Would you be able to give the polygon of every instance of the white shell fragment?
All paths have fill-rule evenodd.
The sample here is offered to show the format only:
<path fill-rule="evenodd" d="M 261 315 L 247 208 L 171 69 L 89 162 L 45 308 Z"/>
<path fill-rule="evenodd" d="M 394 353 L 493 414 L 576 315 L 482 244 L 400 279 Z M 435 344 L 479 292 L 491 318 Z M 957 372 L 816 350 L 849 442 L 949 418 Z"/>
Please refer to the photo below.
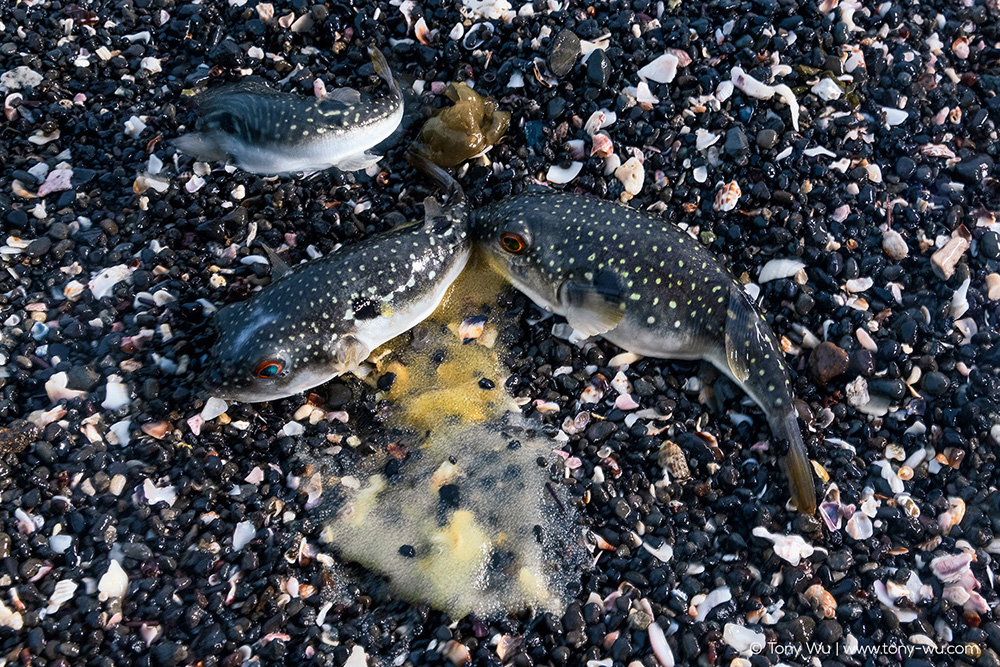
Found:
<path fill-rule="evenodd" d="M 227 402 L 219 398 L 211 397 L 206 402 L 200 415 L 206 422 L 216 418 L 225 413 L 228 408 Z"/>
<path fill-rule="evenodd" d="M 810 88 L 811 92 L 825 101 L 832 101 L 841 97 L 842 91 L 840 87 L 832 79 L 824 77 Z"/>
<path fill-rule="evenodd" d="M 23 617 L 21 613 L 13 611 L 4 604 L 2 600 L 0 600 L 0 626 L 10 628 L 16 631 L 23 629 Z"/>
<path fill-rule="evenodd" d="M 141 68 L 150 72 L 151 73 L 158 73 L 162 71 L 160 60 L 154 57 L 147 57 L 142 59 L 140 64 Z"/>
<path fill-rule="evenodd" d="M 547 173 L 546 178 L 549 182 L 557 184 L 564 184 L 570 182 L 578 176 L 583 167 L 583 163 L 574 161 L 570 163 L 569 167 L 564 168 L 558 165 L 551 165 Z"/>
<path fill-rule="evenodd" d="M 760 99 L 769 99 L 776 94 L 789 106 L 793 126 L 795 130 L 799 131 L 799 106 L 793 92 L 786 84 L 768 85 L 752 77 L 739 67 L 734 67 L 731 71 L 731 80 L 734 85 L 748 95 Z"/>
<path fill-rule="evenodd" d="M 68 389 L 68 376 L 66 372 L 61 371 L 52 375 L 45 383 L 45 389 L 50 401 L 54 404 L 63 399 L 72 400 L 76 398 L 85 397 L 88 395 L 86 391 Z"/>
<path fill-rule="evenodd" d="M 781 259 L 775 259 L 767 262 L 762 268 L 758 280 L 759 283 L 764 283 L 778 279 L 793 277 L 798 271 L 805 268 L 805 264 L 799 260 Z"/>
<path fill-rule="evenodd" d="M 121 382 L 121 377 L 117 375 L 110 375 L 106 387 L 106 397 L 101 406 L 104 409 L 113 411 L 129 404 L 130 400 L 128 394 L 128 386 Z"/>
<path fill-rule="evenodd" d="M 169 505 L 172 506 L 176 499 L 176 490 L 174 486 L 170 485 L 163 487 L 157 487 L 150 479 L 146 479 L 143 485 L 143 493 L 149 505 L 154 505 L 160 502 L 165 502 Z"/>
<path fill-rule="evenodd" d="M 657 660 L 661 667 L 675 667 L 675 658 L 666 640 L 665 634 L 659 624 L 654 620 L 648 627 L 648 633 L 651 647 Z"/>
<path fill-rule="evenodd" d="M 135 138 L 139 136 L 147 127 L 144 121 L 138 117 L 133 115 L 129 119 L 125 121 L 125 133 L 130 137 Z"/>
<path fill-rule="evenodd" d="M 38 190 L 37 197 L 43 197 L 51 193 L 68 190 L 72 187 L 71 180 L 73 173 L 72 169 L 64 168 L 61 168 L 50 171 Z"/>
<path fill-rule="evenodd" d="M 891 229 L 888 229 L 883 232 L 882 247 L 886 254 L 893 259 L 898 260 L 905 258 L 908 254 L 908 247 L 902 236 L 897 232 Z"/>
<path fill-rule="evenodd" d="M 46 614 L 53 614 L 66 602 L 73 598 L 75 592 L 78 587 L 78 583 L 68 580 L 61 580 L 56 585 L 48 600 L 49 604 L 45 610 Z"/>
<path fill-rule="evenodd" d="M 355 645 L 352 650 L 347 660 L 344 664 L 344 667 L 367 667 L 367 656 L 363 648 L 359 645 Z"/>
<path fill-rule="evenodd" d="M 812 556 L 815 548 L 798 535 L 783 535 L 772 533 L 762 526 L 754 527 L 752 532 L 754 536 L 765 538 L 773 543 L 774 553 L 794 566 L 799 565 L 802 559 Z"/>
<path fill-rule="evenodd" d="M 633 89 L 631 87 L 627 89 L 627 92 L 634 97 L 639 104 L 652 105 L 658 104 L 659 100 L 651 91 L 647 82 L 643 80 Z"/>
<path fill-rule="evenodd" d="M 697 604 L 696 609 L 695 620 L 699 622 L 704 621 L 712 610 L 720 605 L 732 600 L 732 593 L 728 586 L 723 586 L 713 590 L 707 594 L 701 602 Z"/>
<path fill-rule="evenodd" d="M 131 271 L 127 265 L 121 264 L 104 269 L 93 276 L 89 283 L 89 287 L 96 299 L 104 298 L 110 294 L 116 284 L 131 278 Z"/>
<path fill-rule="evenodd" d="M 237 525 L 234 531 L 233 538 L 233 551 L 241 551 L 256 535 L 256 530 L 252 522 L 248 521 L 240 521 Z"/>
<path fill-rule="evenodd" d="M 123 598 L 127 592 L 129 580 L 127 575 L 117 560 L 112 559 L 106 572 L 101 578 L 98 584 L 99 600 L 104 601 L 110 598 Z"/>
<path fill-rule="evenodd" d="M 863 540 L 872 537 L 874 532 L 874 528 L 870 518 L 864 512 L 855 512 L 849 520 L 845 529 L 848 534 L 855 540 Z"/>
<path fill-rule="evenodd" d="M 650 80 L 660 84 L 664 84 L 672 82 L 676 76 L 677 71 L 679 64 L 679 59 L 675 54 L 668 53 L 658 57 L 640 69 L 637 74 L 642 78 Z"/>
<path fill-rule="evenodd" d="M 723 640 L 737 651 L 744 654 L 757 653 L 762 651 L 766 641 L 766 636 L 762 633 L 755 632 L 744 626 L 733 623 L 727 623 L 724 628 Z"/>
<path fill-rule="evenodd" d="M 501 19 L 506 22 L 513 18 L 514 14 L 512 10 L 512 6 L 508 0 L 463 0 L 462 12 L 467 18 L 474 19 Z"/>
<path fill-rule="evenodd" d="M 959 287 L 954 293 L 952 297 L 950 311 L 951 317 L 956 320 L 960 318 L 968 311 L 969 304 L 967 297 L 968 290 L 971 283 L 971 277 L 965 279 Z"/>
<path fill-rule="evenodd" d="M 626 192 L 631 195 L 636 195 L 641 191 L 644 180 L 644 170 L 642 162 L 637 157 L 632 157 L 615 170 L 615 176 L 623 185 Z"/>

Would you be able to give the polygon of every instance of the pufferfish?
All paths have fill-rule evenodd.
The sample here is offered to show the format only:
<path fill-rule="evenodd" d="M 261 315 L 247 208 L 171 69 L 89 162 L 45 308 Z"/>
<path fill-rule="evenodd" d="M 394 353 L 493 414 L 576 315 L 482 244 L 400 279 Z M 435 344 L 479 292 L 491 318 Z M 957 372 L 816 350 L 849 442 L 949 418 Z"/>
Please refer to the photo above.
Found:
<path fill-rule="evenodd" d="M 194 98 L 199 115 L 198 132 L 185 134 L 174 141 L 175 147 L 201 160 L 230 162 L 243 170 L 262 175 L 311 174 L 333 167 L 346 171 L 365 169 L 381 160 L 381 156 L 372 154 L 369 150 L 391 135 L 401 123 L 404 108 L 403 97 L 383 55 L 376 47 L 368 49 L 377 73 L 389 87 L 388 94 L 362 102 L 358 91 L 346 88 L 337 89 L 318 99 L 276 91 L 263 83 L 247 81 L 208 90 Z"/>
<path fill-rule="evenodd" d="M 471 213 L 470 228 L 473 237 L 513 285 L 541 307 L 565 317 L 577 334 L 584 337 L 601 336 L 627 351 L 654 358 L 707 360 L 741 387 L 763 409 L 773 433 L 790 444 L 783 464 L 798 511 L 812 514 L 817 507 L 811 466 L 797 420 L 788 371 L 776 338 L 735 278 L 696 240 L 678 228 L 615 203 L 532 186 L 529 191 Z"/>
<path fill-rule="evenodd" d="M 252 402 L 281 399 L 317 386 L 341 374 L 357 372 L 372 350 L 421 323 L 434 311 L 465 266 L 471 251 L 465 197 L 459 185 L 446 172 L 424 160 L 419 167 L 443 186 L 449 197 L 444 209 L 432 198 L 425 199 L 425 219 L 341 248 L 325 256 L 292 268 L 246 301 L 225 306 L 213 318 L 219 337 L 203 380 L 210 395 L 221 399 Z"/>

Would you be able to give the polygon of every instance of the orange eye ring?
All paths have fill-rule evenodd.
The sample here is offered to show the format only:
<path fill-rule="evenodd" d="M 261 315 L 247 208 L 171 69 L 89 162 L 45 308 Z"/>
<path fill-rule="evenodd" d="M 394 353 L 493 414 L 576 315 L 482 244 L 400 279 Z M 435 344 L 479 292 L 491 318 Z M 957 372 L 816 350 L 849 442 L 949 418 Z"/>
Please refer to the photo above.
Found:
<path fill-rule="evenodd" d="M 501 246 L 508 252 L 515 254 L 521 254 L 527 249 L 527 245 L 523 236 L 513 232 L 504 232 L 500 237 Z"/>
<path fill-rule="evenodd" d="M 284 368 L 284 363 L 279 359 L 267 359 L 258 364 L 255 370 L 255 374 L 258 378 L 265 379 L 269 379 L 280 373 Z"/>

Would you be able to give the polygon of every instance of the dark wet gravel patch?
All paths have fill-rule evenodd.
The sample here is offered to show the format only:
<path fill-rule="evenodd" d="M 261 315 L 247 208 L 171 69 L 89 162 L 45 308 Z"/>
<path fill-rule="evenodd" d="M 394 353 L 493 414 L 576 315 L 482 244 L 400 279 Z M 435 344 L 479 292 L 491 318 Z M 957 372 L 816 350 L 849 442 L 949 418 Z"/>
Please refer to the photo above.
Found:
<path fill-rule="evenodd" d="M 922 634 L 941 645 L 977 645 L 981 658 L 915 654 L 906 665 L 997 665 L 1000 641 L 995 584 L 1000 508 L 997 482 L 1000 302 L 989 297 L 987 276 L 1000 270 L 997 122 L 1000 109 L 996 3 L 890 3 L 852 15 L 811 2 L 683 3 L 670 10 L 645 0 L 549 10 L 547 2 L 503 23 L 473 52 L 448 36 L 461 15 L 452 3 L 424 3 L 414 10 L 438 36 L 428 47 L 416 42 L 400 8 L 384 3 L 277 6 L 267 21 L 258 6 L 139 0 L 82 7 L 56 2 L 3 8 L 0 74 L 24 67 L 41 77 L 25 90 L 8 90 L 0 178 L 0 220 L 6 252 L 0 258 L 0 499 L 2 503 L 0 656 L 10 664 L 69 665 L 276 664 L 346 664 L 355 645 L 382 663 L 447 664 L 439 649 L 451 639 L 467 646 L 473 664 L 653 664 L 647 616 L 662 625 L 677 664 L 747 664 L 725 640 L 726 624 L 747 624 L 773 642 L 902 643 Z M 842 504 L 860 505 L 872 488 L 872 535 L 862 539 L 786 510 L 782 476 L 775 465 L 764 420 L 709 368 L 643 359 L 626 372 L 642 408 L 655 408 L 671 421 L 637 420 L 613 406 L 614 389 L 588 410 L 604 418 L 571 435 L 563 448 L 582 463 L 567 477 L 553 456 L 553 482 L 565 483 L 587 528 L 611 546 L 582 578 L 582 593 L 562 617 L 524 613 L 499 621 L 460 619 L 399 601 L 356 567 L 337 577 L 314 547 L 321 529 L 288 479 L 311 472 L 295 456 L 353 428 L 324 420 L 294 438 L 278 434 L 304 399 L 232 408 L 194 433 L 188 419 L 204 407 L 192 377 L 212 339 L 207 305 L 237 301 L 269 279 L 251 234 L 297 261 L 417 218 L 427 186 L 402 160 L 414 124 L 387 150 L 381 177 L 328 173 L 309 181 L 271 180 L 214 168 L 196 189 L 190 158 L 176 156 L 169 142 L 190 121 L 182 91 L 210 79 L 233 80 L 242 67 L 286 90 L 309 94 L 316 76 L 330 87 L 377 85 L 361 40 L 377 41 L 404 83 L 469 79 L 513 114 L 507 137 L 460 177 L 474 204 L 492 203 L 576 157 L 569 140 L 590 141 L 583 125 L 601 108 L 617 113 L 606 131 L 623 163 L 635 147 L 643 152 L 645 183 L 631 204 L 690 227 L 733 271 L 753 281 L 771 259 L 799 258 L 806 274 L 763 283 L 759 300 L 777 334 L 787 338 L 797 397 L 815 428 L 809 452 L 838 486 Z M 578 413 L 581 391 L 617 374 L 608 364 L 618 351 L 602 342 L 582 350 L 552 335 L 552 319 L 516 331 L 506 388 L 516 396 L 557 402 L 562 411 L 538 416 L 555 430 Z M 944 600 L 944 585 L 927 564 L 933 556 L 974 552 L 971 568 L 987 611 Z M 788 83 L 802 108 L 797 132 L 784 104 L 735 91 L 717 108 L 709 99 L 737 66 L 764 83 Z M 345 378 L 319 390 L 328 408 L 348 411 L 360 428 L 378 424 L 385 410 L 362 384 Z M 658 101 L 645 110 L 623 91 L 639 82 L 636 71 L 671 47 L 691 56 L 670 84 L 649 84 Z M 908 623 L 878 601 L 875 582 L 904 584 L 912 571 L 933 590 Z M 586 157 L 570 189 L 616 199 L 625 189 L 597 157 Z M 752 528 L 800 534 L 818 550 L 796 567 L 778 556 Z M 843 76 L 852 45 L 865 57 L 833 101 L 809 92 L 820 78 Z M 658 452 L 668 436 L 684 455 L 691 478 L 664 481 Z M 62 372 L 67 380 L 53 422 L 33 429 L 20 420 L 53 407 L 45 385 Z M 115 559 L 130 579 L 124 600 L 100 599 L 100 582 Z M 94 273 L 124 265 L 131 275 L 98 299 L 87 286 Z M 64 161 L 74 171 L 68 188 L 30 200 L 50 175 Z M 701 596 L 724 586 L 732 596 L 699 620 L 688 609 Z M 137 174 L 151 172 L 150 156 L 161 162 L 164 191 L 135 192 Z M 946 274 L 930 256 L 959 236 L 969 242 Z M 583 64 L 566 50 L 607 33 L 611 44 Z M 743 192 L 734 211 L 715 211 L 716 192 L 733 180 Z M 804 595 L 816 583 L 834 597 L 836 612 L 828 619 Z M 886 459 L 894 472 L 922 447 L 932 454 L 893 482 L 882 476 Z M 636 545 L 631 531 L 674 550 L 667 563 Z M 898 259 L 883 249 L 886 223 L 904 239 L 908 252 Z M 44 612 L 60 580 L 79 586 L 57 610 Z M 126 405 L 104 408 L 113 374 L 125 384 Z M 312 29 L 298 34 L 278 20 L 289 13 L 312 19 Z M 535 320 L 535 309 L 520 295 L 500 304 Z M 946 533 L 940 521 L 959 498 L 965 515 Z M 968 278 L 967 310 L 955 318 L 953 296 Z M 753 666 L 796 661 L 772 652 L 748 660 Z M 234 530 L 249 521 L 254 537 L 234 550 Z M 501 660 L 492 638 L 521 637 Z M 903 106 L 906 120 L 888 127 L 885 109 Z M 698 129 L 718 135 L 718 144 L 698 150 Z M 852 294 L 844 286 L 867 277 L 873 286 Z M 886 417 L 865 414 L 881 405 L 896 411 Z M 650 436 L 648 427 L 668 424 L 674 431 Z M 774 75 L 772 56 L 792 72 Z M 819 358 L 807 330 L 829 355 Z M 837 156 L 808 156 L 818 146 Z M 728 419 L 726 408 L 754 418 Z"/>

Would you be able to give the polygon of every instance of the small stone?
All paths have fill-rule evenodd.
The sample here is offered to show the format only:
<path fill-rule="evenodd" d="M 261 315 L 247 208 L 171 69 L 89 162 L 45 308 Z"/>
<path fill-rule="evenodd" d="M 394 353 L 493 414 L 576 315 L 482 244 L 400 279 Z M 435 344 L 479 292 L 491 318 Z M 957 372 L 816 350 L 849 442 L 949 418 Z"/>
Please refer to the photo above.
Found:
<path fill-rule="evenodd" d="M 773 148 L 778 143 L 778 136 L 776 131 L 771 129 L 764 129 L 757 133 L 756 140 L 757 144 L 760 148 L 767 149 Z"/>
<path fill-rule="evenodd" d="M 989 259 L 996 260 L 1000 259 L 1000 233 L 993 231 L 986 231 L 983 235 L 979 242 L 979 247 L 982 253 Z"/>
<path fill-rule="evenodd" d="M 557 77 L 562 77 L 572 69 L 581 50 L 580 38 L 570 30 L 562 29 L 552 41 L 551 50 L 547 63 L 550 71 Z"/>
<path fill-rule="evenodd" d="M 44 236 L 32 241 L 26 248 L 26 254 L 32 258 L 37 258 L 46 254 L 51 247 L 52 243 L 49 238 Z"/>
<path fill-rule="evenodd" d="M 396 373 L 386 373 L 379 377 L 377 384 L 378 388 L 382 391 L 389 391 L 395 382 L 396 378 Z"/>
<path fill-rule="evenodd" d="M 828 619 L 819 623 L 816 629 L 815 637 L 826 644 L 835 644 L 843 635 L 843 629 L 839 623 L 832 619 Z"/>
<path fill-rule="evenodd" d="M 895 170 L 900 179 L 905 180 L 912 176 L 916 168 L 915 161 L 906 156 L 901 156 L 896 162 Z"/>
<path fill-rule="evenodd" d="M 607 86 L 611 72 L 611 64 L 603 49 L 598 49 L 593 52 L 587 60 L 587 77 L 589 82 L 595 86 L 602 89 Z"/>
<path fill-rule="evenodd" d="M 188 656 L 188 649 L 179 643 L 169 642 L 162 642 L 154 647 L 151 652 L 152 664 L 163 667 L 169 667 L 187 662 Z"/>
<path fill-rule="evenodd" d="M 813 377 L 819 382 L 825 384 L 846 371 L 849 366 L 849 358 L 846 352 L 836 345 L 828 341 L 824 341 L 812 352 L 809 362 Z"/>
<path fill-rule="evenodd" d="M 0 86 L 9 91 L 21 90 L 37 86 L 43 81 L 43 75 L 26 66 L 18 66 L 0 75 Z"/>
<path fill-rule="evenodd" d="M 923 376 L 922 385 L 924 390 L 932 396 L 940 396 L 947 392 L 950 386 L 950 380 L 945 374 L 938 371 L 933 371 Z"/>
<path fill-rule="evenodd" d="M 971 184 L 980 184 L 990 173 L 994 165 L 994 161 L 989 155 L 978 155 L 959 162 L 955 167 L 956 172 L 962 179 Z"/>
<path fill-rule="evenodd" d="M 729 155 L 736 156 L 741 156 L 749 153 L 749 144 L 746 136 L 741 127 L 734 127 L 727 132 L 724 147 L 725 152 Z"/>

